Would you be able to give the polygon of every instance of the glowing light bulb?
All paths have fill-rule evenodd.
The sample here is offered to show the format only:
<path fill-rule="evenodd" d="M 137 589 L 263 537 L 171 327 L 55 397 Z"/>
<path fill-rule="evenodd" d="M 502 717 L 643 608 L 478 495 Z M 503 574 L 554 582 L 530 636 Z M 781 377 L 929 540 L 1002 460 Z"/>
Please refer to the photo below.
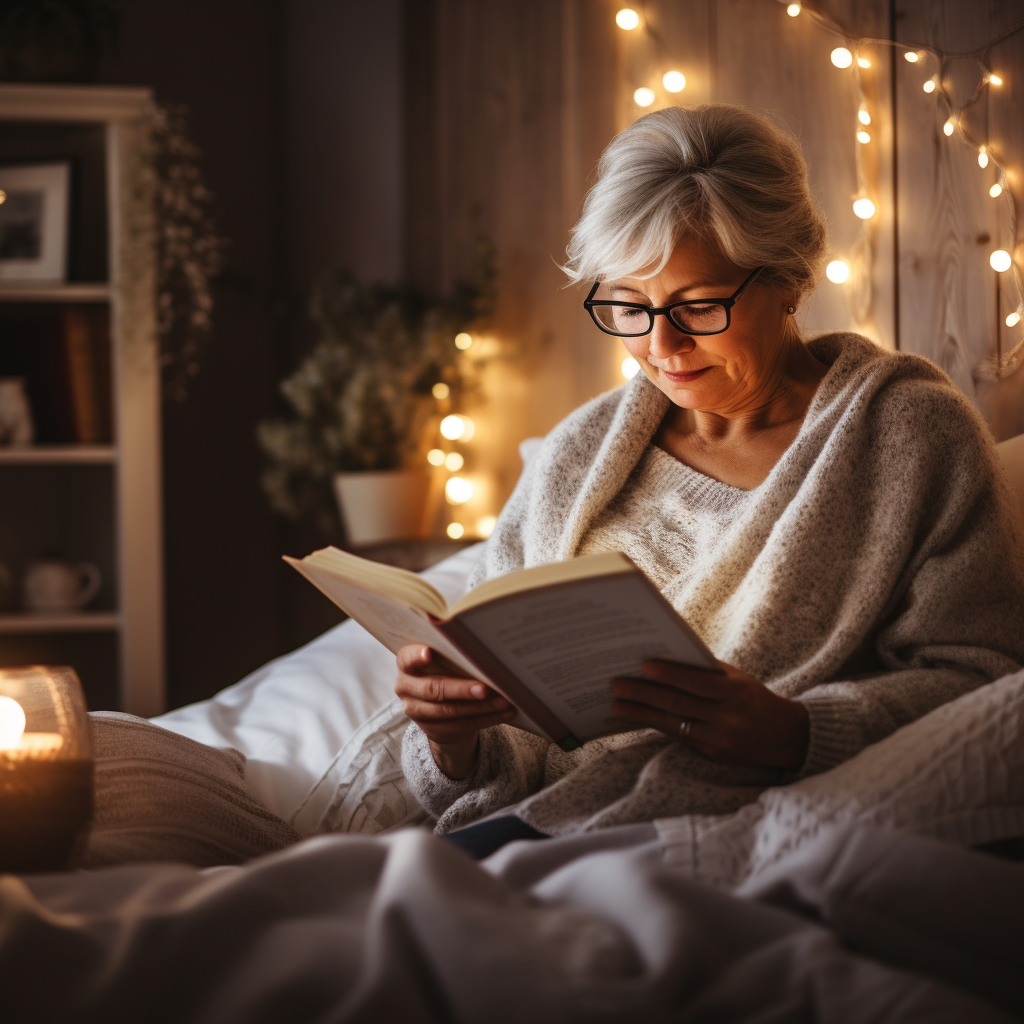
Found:
<path fill-rule="evenodd" d="M 801 12 L 801 5 L 798 3 L 790 3 L 785 10 L 790 17 L 796 18 Z"/>
<path fill-rule="evenodd" d="M 490 536 L 494 529 L 497 521 L 497 517 L 493 515 L 485 515 L 478 519 L 476 525 L 476 532 L 480 537 L 485 539 Z"/>
<path fill-rule="evenodd" d="M 849 278 L 850 274 L 850 268 L 848 263 L 843 260 L 833 260 L 826 266 L 826 276 L 828 280 L 834 283 L 839 284 L 845 283 Z"/>
<path fill-rule="evenodd" d="M 919 61 L 920 57 L 919 53 L 915 51 L 906 51 L 904 54 L 904 58 L 907 62 L 912 63 L 916 63 Z"/>
<path fill-rule="evenodd" d="M 439 382 L 432 386 L 432 394 L 436 399 L 441 400 L 448 399 L 450 392 L 449 384 Z"/>
<path fill-rule="evenodd" d="M 997 249 L 991 253 L 989 260 L 991 268 L 1000 273 L 1007 271 L 1012 265 L 1012 259 L 1009 252 L 1004 249 Z"/>
<path fill-rule="evenodd" d="M 462 477 L 454 476 L 448 479 L 445 486 L 445 495 L 446 499 L 450 504 L 455 505 L 463 504 L 471 498 L 474 492 L 473 484 L 468 480 Z"/>
<path fill-rule="evenodd" d="M 860 143 L 865 144 L 869 143 L 871 140 L 871 135 L 866 131 L 862 130 L 857 133 L 857 139 Z"/>
<path fill-rule="evenodd" d="M 871 67 L 871 63 L 869 59 L 861 57 L 858 57 L 857 60 L 858 67 L 863 69 L 867 69 Z"/>
<path fill-rule="evenodd" d="M 632 379 L 640 370 L 640 364 L 635 358 L 630 356 L 623 360 L 620 370 L 623 376 L 628 379 Z"/>
<path fill-rule="evenodd" d="M 444 465 L 446 456 L 444 451 L 438 448 L 434 448 L 427 452 L 427 460 L 430 465 L 438 467 Z"/>
<path fill-rule="evenodd" d="M 653 104 L 655 97 L 654 91 L 646 87 L 641 87 L 636 89 L 633 95 L 634 100 L 637 105 L 643 107 L 647 107 Z"/>
<path fill-rule="evenodd" d="M 989 190 L 989 194 L 992 198 L 996 198 L 1002 194 L 1003 189 L 1000 183 L 994 183 Z"/>
<path fill-rule="evenodd" d="M 993 85 L 997 86 L 1001 86 L 1003 84 L 1003 80 L 1000 75 L 994 74 L 988 74 L 988 82 Z"/>
<path fill-rule="evenodd" d="M 640 18 L 638 14 L 635 10 L 629 8 L 619 9 L 615 17 L 616 24 L 622 29 L 628 31 L 637 28 L 640 22 Z"/>
<path fill-rule="evenodd" d="M 465 530 L 463 525 L 457 522 L 453 522 L 448 524 L 446 531 L 449 538 L 457 540 L 461 538 L 464 534 Z"/>
<path fill-rule="evenodd" d="M 679 71 L 672 70 L 665 73 L 662 80 L 664 88 L 671 93 L 677 93 L 682 91 L 686 85 L 686 77 Z"/>
<path fill-rule="evenodd" d="M 830 58 L 833 65 L 840 69 L 844 69 L 850 67 L 853 61 L 853 56 L 850 50 L 845 47 L 837 47 L 831 51 Z"/>
<path fill-rule="evenodd" d="M 451 452 L 446 455 L 444 459 L 444 467 L 450 471 L 456 472 L 464 467 L 464 458 L 459 452 Z"/>
<path fill-rule="evenodd" d="M 978 164 L 983 169 L 988 167 L 989 159 L 986 146 L 981 146 L 979 151 L 978 160 Z"/>
<path fill-rule="evenodd" d="M 7 196 L 6 192 L 2 189 L 0 189 L 0 204 L 6 203 Z"/>
<path fill-rule="evenodd" d="M 463 437 L 465 430 L 465 425 L 461 417 L 457 415 L 450 415 L 443 418 L 439 427 L 441 435 L 448 440 L 457 440 Z"/>
<path fill-rule="evenodd" d="M 871 124 L 871 117 L 866 108 L 862 107 L 858 113 L 858 120 L 862 125 L 867 126 Z"/>
<path fill-rule="evenodd" d="M 853 211 L 857 217 L 863 220 L 867 220 L 874 216 L 876 209 L 875 204 L 868 198 L 862 197 L 854 201 L 853 206 Z"/>
<path fill-rule="evenodd" d="M 943 126 L 943 133 L 948 137 L 952 136 L 956 127 L 954 119 L 949 117 Z"/>
<path fill-rule="evenodd" d="M 1005 325 L 1011 328 L 1017 325 L 1021 320 L 1020 312 L 1014 311 L 1009 313 L 1005 319 Z"/>
<path fill-rule="evenodd" d="M 6 696 L 0 696 L 0 749 L 9 749 L 19 747 L 25 730 L 26 722 L 26 715 L 18 701 Z"/>
<path fill-rule="evenodd" d="M 469 349 L 473 342 L 473 338 L 469 333 L 462 332 L 457 334 L 454 340 L 455 346 L 462 351 Z"/>

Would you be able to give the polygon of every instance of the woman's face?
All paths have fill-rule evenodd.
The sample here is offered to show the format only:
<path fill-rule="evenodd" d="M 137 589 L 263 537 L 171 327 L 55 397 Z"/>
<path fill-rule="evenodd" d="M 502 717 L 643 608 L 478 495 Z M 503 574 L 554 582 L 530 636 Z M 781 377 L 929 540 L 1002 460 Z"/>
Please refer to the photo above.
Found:
<path fill-rule="evenodd" d="M 656 316 L 653 330 L 646 336 L 622 339 L 627 349 L 639 363 L 644 373 L 676 406 L 731 417 L 759 409 L 768 403 L 784 375 L 787 346 L 796 338 L 787 309 L 796 299 L 761 284 L 755 279 L 732 306 L 730 327 L 717 335 L 688 335 L 663 316 Z M 692 241 L 680 242 L 663 270 L 652 279 L 624 278 L 606 282 L 601 295 L 613 300 L 642 303 L 658 307 L 684 300 L 730 297 L 751 271 L 739 268 L 711 247 Z"/>

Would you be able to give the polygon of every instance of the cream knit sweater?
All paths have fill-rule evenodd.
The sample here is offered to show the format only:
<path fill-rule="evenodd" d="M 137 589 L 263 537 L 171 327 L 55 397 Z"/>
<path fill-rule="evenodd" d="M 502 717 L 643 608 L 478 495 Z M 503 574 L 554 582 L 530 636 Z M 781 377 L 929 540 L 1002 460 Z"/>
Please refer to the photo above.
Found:
<path fill-rule="evenodd" d="M 938 368 L 919 356 L 886 353 L 859 336 L 835 334 L 813 340 L 808 347 L 830 369 L 820 384 L 797 437 L 762 484 L 723 519 L 717 536 L 694 551 L 681 584 L 671 586 L 673 603 L 719 658 L 749 672 L 782 696 L 803 700 L 810 717 L 810 746 L 801 776 L 829 769 L 932 709 L 1024 664 L 1024 543 L 990 437 L 973 408 Z M 555 834 L 695 813 L 721 815 L 754 800 L 763 789 L 795 777 L 775 770 L 729 766 L 705 759 L 677 741 L 649 729 L 590 742 L 570 755 L 530 734 L 504 726 L 482 732 L 477 768 L 467 780 L 452 781 L 436 768 L 423 732 L 412 724 L 405 735 L 402 764 L 414 792 L 444 833 L 506 807 L 540 830 Z M 585 405 L 554 429 L 524 473 L 487 545 L 470 585 L 517 569 L 575 556 L 642 460 L 670 402 L 640 374 L 628 384 Z"/>

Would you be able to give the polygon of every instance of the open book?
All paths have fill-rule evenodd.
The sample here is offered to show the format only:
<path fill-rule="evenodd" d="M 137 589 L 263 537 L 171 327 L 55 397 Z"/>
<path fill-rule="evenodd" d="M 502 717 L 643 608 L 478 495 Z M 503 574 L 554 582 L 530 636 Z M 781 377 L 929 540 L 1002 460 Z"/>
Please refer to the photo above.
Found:
<path fill-rule="evenodd" d="M 327 547 L 300 559 L 284 559 L 393 652 L 412 642 L 428 645 L 460 674 L 486 682 L 516 706 L 519 715 L 509 724 L 537 733 L 570 751 L 589 738 L 638 728 L 612 715 L 611 679 L 623 676 L 640 676 L 642 661 L 656 657 L 714 670 L 717 660 L 644 574 L 625 554 L 612 551 L 522 570 L 484 583 L 450 606 L 436 589 L 416 574 Z"/>

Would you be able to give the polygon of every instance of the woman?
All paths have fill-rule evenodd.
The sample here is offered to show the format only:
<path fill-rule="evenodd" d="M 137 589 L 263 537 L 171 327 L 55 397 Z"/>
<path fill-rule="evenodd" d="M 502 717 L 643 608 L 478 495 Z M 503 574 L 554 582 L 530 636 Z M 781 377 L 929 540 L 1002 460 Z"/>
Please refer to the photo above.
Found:
<path fill-rule="evenodd" d="M 531 565 L 607 549 L 626 551 L 721 659 L 724 676 L 665 662 L 646 662 L 643 680 L 615 680 L 616 714 L 637 724 L 637 731 L 589 742 L 572 754 L 504 724 L 514 713 L 506 701 L 478 681 L 445 676 L 423 646 L 402 649 L 396 690 L 411 721 L 402 756 L 406 775 L 443 835 L 498 811 L 503 831 L 476 851 L 483 855 L 509 837 L 561 835 L 685 814 L 730 813 L 772 785 L 833 767 L 922 714 L 1024 663 L 1024 546 L 987 431 L 972 407 L 940 370 L 922 357 L 884 352 L 862 337 L 838 333 L 803 342 L 792 315 L 818 282 L 827 251 L 826 231 L 796 142 L 766 119 L 737 106 L 661 110 L 639 119 L 609 144 L 571 241 L 567 271 L 573 280 L 593 284 L 585 305 L 600 329 L 619 336 L 644 373 L 580 409 L 551 432 L 505 508 L 470 584 Z"/>

